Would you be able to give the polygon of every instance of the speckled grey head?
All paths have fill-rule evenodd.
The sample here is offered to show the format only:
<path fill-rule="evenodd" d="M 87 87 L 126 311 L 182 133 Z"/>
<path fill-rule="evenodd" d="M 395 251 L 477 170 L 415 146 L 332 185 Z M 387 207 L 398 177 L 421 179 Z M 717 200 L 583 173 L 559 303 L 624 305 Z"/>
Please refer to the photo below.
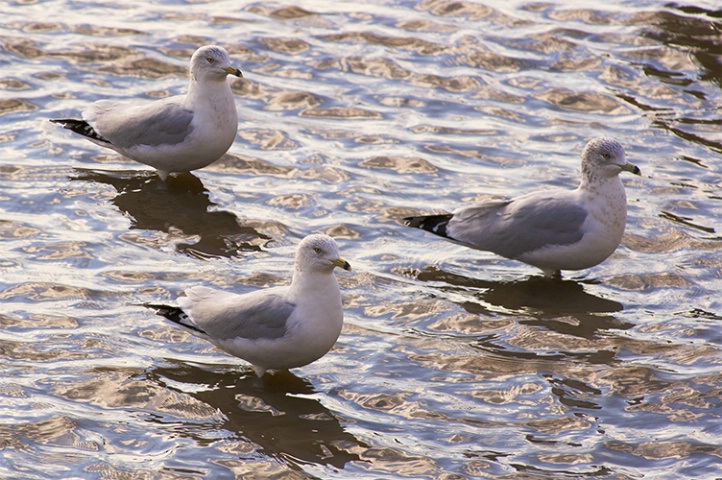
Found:
<path fill-rule="evenodd" d="M 627 171 L 636 175 L 640 175 L 640 171 L 638 167 L 626 161 L 625 151 L 621 143 L 613 139 L 604 137 L 600 137 L 589 141 L 582 153 L 582 174 L 588 181 L 592 181 L 596 178 L 606 178 L 616 176 L 623 171 Z"/>
<path fill-rule="evenodd" d="M 334 239 L 326 235 L 318 234 L 313 234 L 304 238 L 298 247 L 296 255 L 296 269 L 300 271 L 332 271 L 335 266 L 350 271 L 352 266 L 339 256 L 338 246 Z"/>
<path fill-rule="evenodd" d="M 209 45 L 200 48 L 192 55 L 190 66 L 190 73 L 192 78 L 196 80 L 221 80 L 225 79 L 228 74 L 232 75 L 242 77 L 241 71 L 231 65 L 231 61 L 228 52 L 222 47 L 213 45 Z"/>

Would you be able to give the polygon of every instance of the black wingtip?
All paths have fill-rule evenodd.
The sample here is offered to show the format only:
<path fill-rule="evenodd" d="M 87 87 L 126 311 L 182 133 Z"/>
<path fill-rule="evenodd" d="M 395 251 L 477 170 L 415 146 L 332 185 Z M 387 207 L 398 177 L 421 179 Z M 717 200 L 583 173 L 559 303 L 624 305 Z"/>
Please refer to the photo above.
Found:
<path fill-rule="evenodd" d="M 162 304 L 157 304 L 145 303 L 141 306 L 154 310 L 157 315 L 161 316 L 174 323 L 182 327 L 205 335 L 205 332 L 193 324 L 186 313 L 181 308 Z"/>
<path fill-rule="evenodd" d="M 71 131 L 78 134 L 97 141 L 110 144 L 110 142 L 99 134 L 93 127 L 84 120 L 72 119 L 49 119 L 50 122 L 58 124 Z"/>
<path fill-rule="evenodd" d="M 404 218 L 404 223 L 408 226 L 415 228 L 419 228 L 443 237 L 448 237 L 446 229 L 448 222 L 452 218 L 453 214 L 441 214 L 439 215 L 416 216 Z"/>
<path fill-rule="evenodd" d="M 169 320 L 173 321 L 175 323 L 180 323 L 184 317 L 187 318 L 187 315 L 178 307 L 161 304 L 144 303 L 142 306 L 154 310 L 157 315 L 162 316 Z"/>

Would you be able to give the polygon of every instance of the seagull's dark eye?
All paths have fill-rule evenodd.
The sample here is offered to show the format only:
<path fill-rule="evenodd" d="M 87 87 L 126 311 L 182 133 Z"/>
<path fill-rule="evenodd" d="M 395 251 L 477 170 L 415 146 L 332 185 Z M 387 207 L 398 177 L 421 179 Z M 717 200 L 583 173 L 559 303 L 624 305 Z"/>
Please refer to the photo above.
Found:
<path fill-rule="evenodd" d="M 212 65 L 213 64 L 215 63 L 215 59 L 211 57 L 207 57 L 207 59 L 208 63 Z"/>
<path fill-rule="evenodd" d="M 314 247 L 314 250 L 316 254 L 320 254 L 322 253 L 322 249 L 318 247 Z"/>
<path fill-rule="evenodd" d="M 602 153 L 602 157 L 606 160 L 607 160 L 611 158 L 610 154 L 606 153 Z"/>

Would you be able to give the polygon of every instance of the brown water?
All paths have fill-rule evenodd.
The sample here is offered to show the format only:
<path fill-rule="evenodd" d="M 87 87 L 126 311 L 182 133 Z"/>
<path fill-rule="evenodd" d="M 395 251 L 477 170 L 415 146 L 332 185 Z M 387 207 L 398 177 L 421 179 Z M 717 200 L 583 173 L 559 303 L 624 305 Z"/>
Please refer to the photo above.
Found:
<path fill-rule="evenodd" d="M 722 224 L 722 39 L 722 10 L 712 2 L 597 2 L 455 1 L 289 2 L 191 1 L 23 1 L 0 4 L 0 231 L 3 239 L 0 261 L 0 477 L 17 479 L 358 478 L 535 478 L 722 479 Z M 513 196 L 533 188 L 577 186 L 580 151 L 588 139 L 605 134 L 619 139 L 644 176 L 625 175 L 630 216 L 622 245 L 605 263 L 554 282 L 543 281 L 533 267 L 454 245 L 400 224 L 405 214 L 448 210 L 473 199 Z M 171 300 L 188 285 L 205 284 L 240 292 L 285 282 L 296 243 L 312 231 L 333 234 L 355 271 L 338 273 L 344 293 L 347 323 L 336 347 L 320 361 L 289 373 L 257 379 L 242 362 L 174 328 L 136 304 Z M 92 101 L 106 97 L 152 98 L 184 92 L 187 61 L 196 47 L 212 42 L 225 46 L 246 77 L 232 82 L 240 115 L 239 137 L 226 157 L 209 168 L 162 183 L 140 166 L 73 136 L 47 119 L 75 115 Z"/>

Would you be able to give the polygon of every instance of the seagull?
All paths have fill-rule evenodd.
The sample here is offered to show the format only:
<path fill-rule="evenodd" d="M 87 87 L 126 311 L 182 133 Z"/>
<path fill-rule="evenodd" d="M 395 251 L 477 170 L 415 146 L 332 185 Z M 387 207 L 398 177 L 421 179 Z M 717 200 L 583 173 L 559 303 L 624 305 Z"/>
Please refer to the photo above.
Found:
<path fill-rule="evenodd" d="M 343 321 L 341 294 L 334 271 L 335 266 L 351 272 L 350 264 L 340 257 L 336 241 L 327 235 L 313 234 L 304 238 L 298 246 L 295 258 L 295 268 L 290 285 L 267 288 L 240 295 L 203 286 L 197 286 L 187 289 L 184 296 L 177 299 L 178 306 L 144 304 L 162 316 L 193 334 L 210 342 L 219 348 L 250 363 L 259 378 L 268 370 L 283 370 L 304 366 L 322 357 L 333 347 L 341 332 Z"/>
<path fill-rule="evenodd" d="M 549 189 L 529 193 L 510 200 L 484 202 L 461 207 L 448 214 L 406 217 L 404 221 L 409 226 L 422 229 L 471 248 L 493 252 L 498 255 L 523 262 L 541 269 L 546 277 L 561 278 L 561 270 L 579 270 L 592 267 L 602 262 L 614 252 L 620 243 L 626 224 L 627 202 L 624 186 L 619 176 L 623 170 L 640 176 L 638 167 L 626 161 L 624 148 L 618 141 L 608 138 L 595 138 L 588 143 L 582 152 L 581 165 L 582 178 L 578 187 L 573 190 Z"/>
<path fill-rule="evenodd" d="M 242 77 L 241 71 L 231 65 L 228 53 L 223 47 L 211 45 L 198 48 L 191 58 L 189 72 L 189 84 L 187 94 L 168 97 L 145 103 L 105 100 L 97 101 L 82 113 L 82 119 L 51 119 L 50 121 L 83 136 L 97 145 L 111 149 L 126 157 L 155 168 L 163 181 L 172 172 L 185 172 L 205 167 L 217 160 L 231 147 L 237 133 L 238 119 L 234 99 L 226 77 L 230 75 Z"/>

